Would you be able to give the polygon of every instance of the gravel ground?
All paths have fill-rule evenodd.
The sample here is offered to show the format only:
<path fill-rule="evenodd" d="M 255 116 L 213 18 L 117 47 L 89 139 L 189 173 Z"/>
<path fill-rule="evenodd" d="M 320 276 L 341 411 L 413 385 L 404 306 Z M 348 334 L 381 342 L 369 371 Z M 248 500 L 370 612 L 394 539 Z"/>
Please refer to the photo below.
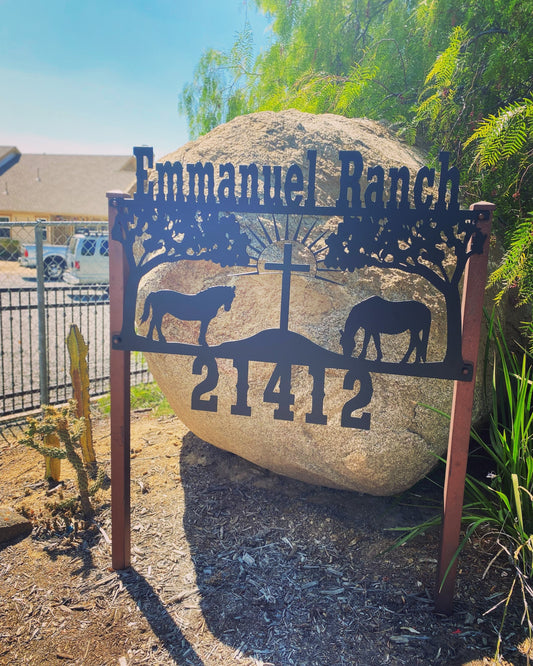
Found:
<path fill-rule="evenodd" d="M 268 666 L 379 666 L 386 664 L 469 666 L 492 663 L 503 606 L 485 613 L 503 599 L 513 577 L 504 560 L 496 560 L 485 577 L 484 572 L 493 555 L 489 539 L 479 535 L 461 555 L 454 615 L 448 618 L 435 615 L 432 604 L 439 536 L 434 532 L 387 553 L 395 535 L 387 529 L 410 524 L 426 516 L 428 511 L 405 504 L 407 500 L 419 503 L 421 496 L 439 498 L 432 483 L 422 481 L 408 498 L 379 498 L 303 484 L 271 473 L 197 439 L 174 417 L 155 418 L 149 413 L 134 413 L 132 421 L 132 567 L 124 572 L 111 570 L 109 489 L 98 491 L 96 519 L 87 524 L 78 516 L 53 515 L 45 503 L 73 493 L 71 473 L 64 464 L 65 487 L 48 495 L 40 455 L 16 443 L 19 433 L 5 429 L 0 440 L 0 504 L 8 504 L 33 517 L 33 536 L 0 547 L 0 664 L 75 664 L 92 665 L 167 664 Z M 526 665 L 525 629 L 520 623 L 521 607 L 518 598 L 510 604 L 502 635 L 504 664 Z M 109 421 L 102 417 L 95 421 L 95 445 L 100 466 L 109 471 Z"/>

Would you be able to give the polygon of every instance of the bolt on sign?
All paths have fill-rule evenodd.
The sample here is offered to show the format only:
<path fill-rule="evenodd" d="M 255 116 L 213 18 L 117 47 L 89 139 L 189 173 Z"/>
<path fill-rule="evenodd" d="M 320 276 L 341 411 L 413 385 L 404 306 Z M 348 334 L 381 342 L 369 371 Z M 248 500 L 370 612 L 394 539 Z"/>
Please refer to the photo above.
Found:
<path fill-rule="evenodd" d="M 273 403 L 272 418 L 292 424 L 295 397 L 291 391 L 292 367 L 307 367 L 311 379 L 310 409 L 304 420 L 326 427 L 332 422 L 323 404 L 328 390 L 327 369 L 344 371 L 343 389 L 353 392 L 340 411 L 340 427 L 367 430 L 372 429 L 372 375 L 381 373 L 455 380 L 455 388 L 466 386 L 470 398 L 462 396 L 452 419 L 449 452 L 460 450 L 462 463 L 466 464 L 468 432 L 458 445 L 453 420 L 470 427 L 475 371 L 485 279 L 492 204 L 480 203 L 462 211 L 458 200 L 460 175 L 456 167 L 450 167 L 448 152 L 439 153 L 440 171 L 425 166 L 412 175 L 406 167 L 385 169 L 381 166 L 366 164 L 358 150 L 341 150 L 337 200 L 332 203 L 317 201 L 317 150 L 307 150 L 301 164 L 277 165 L 164 162 L 154 165 L 152 148 L 136 147 L 136 192 L 132 198 L 110 193 L 112 356 L 116 359 L 115 380 L 112 373 L 112 428 L 115 419 L 115 459 L 122 478 L 117 495 L 120 506 L 116 509 L 118 542 L 114 556 L 115 569 L 129 564 L 129 478 L 129 429 L 123 425 L 129 419 L 125 365 L 130 351 L 185 355 L 193 358 L 192 373 L 203 377 L 190 392 L 191 410 L 218 412 L 219 359 L 230 359 L 237 373 L 230 413 L 251 419 L 254 409 L 249 393 L 251 363 L 273 364 L 273 371 L 264 388 L 263 403 Z M 353 272 L 364 267 L 392 269 L 420 277 L 440 293 L 446 308 L 446 347 L 441 359 L 426 359 L 433 314 L 426 304 L 416 300 L 390 301 L 376 295 L 354 304 L 338 334 L 337 349 L 327 348 L 291 327 L 291 286 L 300 275 L 334 285 L 345 271 Z M 208 344 L 211 322 L 236 307 L 237 290 L 247 288 L 244 278 L 231 285 L 232 278 L 273 273 L 281 274 L 281 288 L 270 296 L 279 303 L 279 320 L 252 335 L 244 336 L 228 327 L 225 341 Z M 142 304 L 138 330 L 135 320 L 140 281 L 162 263 L 202 260 L 227 268 L 228 284 L 214 286 L 189 294 L 167 288 L 147 293 Z M 445 498 L 460 513 L 449 536 L 443 535 L 437 604 L 446 611 L 453 593 L 453 540 L 458 537 L 465 474 L 450 471 Z M 184 322 L 197 322 L 197 339 L 192 342 L 166 333 L 163 319 L 167 315 Z M 382 336 L 408 333 L 402 359 L 391 359 L 382 350 Z M 356 348 L 358 330 L 364 341 Z M 371 343 L 376 353 L 368 354 Z"/>

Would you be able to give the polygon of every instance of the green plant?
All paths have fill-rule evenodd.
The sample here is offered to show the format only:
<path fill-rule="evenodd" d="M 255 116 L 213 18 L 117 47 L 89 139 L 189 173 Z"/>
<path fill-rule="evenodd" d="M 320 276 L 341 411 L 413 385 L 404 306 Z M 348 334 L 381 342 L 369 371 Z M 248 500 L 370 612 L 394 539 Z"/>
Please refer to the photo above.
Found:
<path fill-rule="evenodd" d="M 420 96 L 413 124 L 420 124 L 424 121 L 428 123 L 431 132 L 449 136 L 454 125 L 458 119 L 456 96 L 458 83 L 460 79 L 459 73 L 464 61 L 464 47 L 468 38 L 468 31 L 461 26 L 456 26 L 451 34 L 449 46 L 439 54 L 425 80 L 425 87 Z"/>
<path fill-rule="evenodd" d="M 522 220 L 517 223 L 512 234 L 509 246 L 499 267 L 490 275 L 489 284 L 493 285 L 499 284 L 501 288 L 496 297 L 498 303 L 509 288 L 518 287 L 519 304 L 533 303 L 533 211 Z M 527 331 L 529 339 L 533 341 L 533 330 Z M 529 321 L 527 326 L 532 327 Z"/>
<path fill-rule="evenodd" d="M 533 573 L 533 378 L 532 356 L 525 351 L 515 353 L 508 348 L 500 323 L 491 322 L 491 327 L 497 326 L 497 331 L 491 335 L 495 346 L 495 360 L 492 376 L 492 409 L 490 417 L 488 442 L 474 429 L 471 435 L 495 466 L 488 481 L 467 476 L 467 521 L 470 515 L 471 533 L 477 526 L 484 525 L 493 528 L 498 548 L 498 555 L 505 555 L 516 573 L 504 603 L 506 610 L 517 583 L 521 591 L 530 639 L 533 628 L 530 612 L 530 605 L 533 600 L 533 589 L 529 581 Z M 500 637 L 496 648 L 499 652 Z"/>
<path fill-rule="evenodd" d="M 501 159 L 507 159 L 516 154 L 522 153 L 521 161 L 523 169 L 529 168 L 533 154 L 533 146 L 531 142 L 533 135 L 533 98 L 527 98 L 501 107 L 496 115 L 490 115 L 479 124 L 477 128 L 465 143 L 465 147 L 474 142 L 478 143 L 478 149 L 475 156 L 481 167 L 495 167 Z"/>
<path fill-rule="evenodd" d="M 173 414 L 173 411 L 165 397 L 158 386 L 155 382 L 151 382 L 138 385 L 131 387 L 130 398 L 130 403 L 131 409 L 151 409 L 154 416 L 167 416 Z M 99 409 L 104 414 L 110 414 L 110 394 L 105 394 L 98 402 Z"/>
<path fill-rule="evenodd" d="M 513 202 L 510 212 L 513 220 L 511 230 L 507 233 L 508 247 L 500 267 L 493 272 L 490 279 L 491 284 L 500 284 L 502 288 L 498 295 L 499 299 L 508 288 L 518 287 L 519 304 L 533 304 L 533 212 L 531 208 L 531 197 L 533 193 L 532 165 L 533 151 L 533 97 L 527 97 L 519 101 L 508 104 L 499 109 L 497 114 L 484 119 L 465 143 L 464 148 L 474 144 L 476 148 L 473 165 L 477 167 L 480 173 L 498 173 L 497 186 L 509 201 Z M 533 325 L 528 321 L 526 329 L 533 343 Z M 505 201 L 500 201 L 500 208 L 506 213 Z"/>
<path fill-rule="evenodd" d="M 43 406 L 41 419 L 28 418 L 28 428 L 19 442 L 34 449 L 46 457 L 58 459 L 67 459 L 75 469 L 81 506 L 85 518 L 91 517 L 94 513 L 90 498 L 100 486 L 103 479 L 102 474 L 95 483 L 89 486 L 88 472 L 77 450 L 81 450 L 80 440 L 85 428 L 85 419 L 76 417 L 76 402 L 72 399 L 67 405 L 62 407 L 48 406 Z M 51 435 L 57 435 L 64 448 L 46 446 L 46 440 Z"/>
<path fill-rule="evenodd" d="M 506 343 L 501 324 L 492 318 L 489 322 L 489 338 L 492 343 L 494 359 L 490 389 L 492 402 L 488 432 L 486 438 L 473 429 L 471 435 L 493 467 L 492 471 L 484 479 L 467 474 L 465 489 L 465 500 L 462 519 L 466 529 L 456 554 L 455 559 L 476 530 L 483 527 L 487 536 L 493 537 L 498 552 L 489 566 L 500 556 L 506 556 L 515 573 L 508 595 L 500 602 L 505 604 L 504 620 L 509 602 L 516 588 L 520 589 L 530 638 L 533 630 L 530 609 L 533 598 L 533 588 L 530 582 L 533 571 L 533 357 L 526 350 L 512 351 Z M 398 546 L 441 522 L 441 516 L 437 515 L 409 529 L 393 546 Z M 499 654 L 500 637 L 495 651 Z"/>

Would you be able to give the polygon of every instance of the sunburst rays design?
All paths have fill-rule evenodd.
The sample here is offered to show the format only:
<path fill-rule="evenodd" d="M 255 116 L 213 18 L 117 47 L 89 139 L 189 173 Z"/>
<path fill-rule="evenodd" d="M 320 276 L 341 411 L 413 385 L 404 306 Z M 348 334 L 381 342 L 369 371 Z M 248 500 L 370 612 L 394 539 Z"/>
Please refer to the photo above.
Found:
<path fill-rule="evenodd" d="M 325 267 L 325 258 L 328 248 L 325 240 L 328 234 L 333 232 L 332 228 L 322 229 L 324 223 L 323 219 L 301 215 L 285 214 L 282 221 L 274 213 L 267 216 L 258 215 L 253 226 L 249 221 L 241 220 L 241 225 L 249 236 L 248 253 L 251 260 L 249 266 L 255 270 L 236 274 L 240 275 L 256 275 L 262 273 L 261 266 L 265 261 L 273 259 L 272 248 L 278 248 L 278 255 L 283 253 L 283 245 L 288 242 L 299 248 L 298 259 L 310 265 L 309 275 L 317 279 L 335 284 L 340 284 L 324 274 L 342 273 L 342 269 L 333 269 Z"/>

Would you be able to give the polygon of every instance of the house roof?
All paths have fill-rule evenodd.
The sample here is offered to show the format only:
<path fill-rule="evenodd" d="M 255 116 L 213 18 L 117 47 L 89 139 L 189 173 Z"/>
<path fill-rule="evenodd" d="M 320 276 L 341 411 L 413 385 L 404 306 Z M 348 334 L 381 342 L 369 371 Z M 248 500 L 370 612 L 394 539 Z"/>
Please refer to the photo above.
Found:
<path fill-rule="evenodd" d="M 14 165 L 20 158 L 20 153 L 18 149 L 14 146 L 0 146 L 0 175 L 6 171 Z"/>
<path fill-rule="evenodd" d="M 106 192 L 114 190 L 127 190 L 134 178 L 135 162 L 133 157 L 123 156 L 22 154 L 14 147 L 0 147 L 0 211 L 47 213 L 68 218 L 99 217 L 107 220 L 108 208 Z M 6 169 L 2 172 L 2 163 L 7 159 Z"/>

